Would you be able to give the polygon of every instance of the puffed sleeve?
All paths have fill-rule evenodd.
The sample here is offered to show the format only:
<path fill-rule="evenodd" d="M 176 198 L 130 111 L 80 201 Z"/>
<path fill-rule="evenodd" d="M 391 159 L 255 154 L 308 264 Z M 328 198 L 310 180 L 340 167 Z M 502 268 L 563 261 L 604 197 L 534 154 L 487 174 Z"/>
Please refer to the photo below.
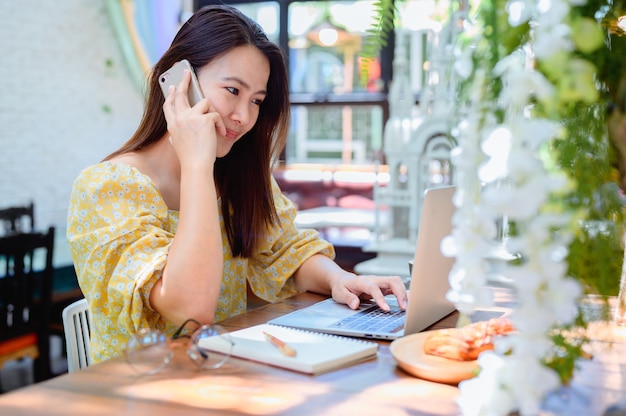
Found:
<path fill-rule="evenodd" d="M 95 345 L 121 346 L 128 334 L 144 327 L 164 328 L 165 324 L 157 313 L 151 309 L 149 299 L 151 289 L 160 276 L 166 262 L 167 253 L 173 238 L 177 221 L 172 215 L 149 178 L 130 166 L 110 163 L 102 163 L 85 169 L 74 182 L 69 204 L 67 236 L 72 257 L 81 289 L 88 301 L 94 316 L 98 317 L 95 323 L 95 337 L 106 337 L 107 341 Z M 104 358 L 116 355 L 120 351 L 94 351 Z"/>
<path fill-rule="evenodd" d="M 291 276 L 295 273 L 305 260 L 316 254 L 322 254 L 334 259 L 335 253 L 333 246 L 321 237 L 317 231 L 312 229 L 298 229 L 294 223 L 297 211 L 293 203 L 283 195 L 277 183 L 273 180 L 272 187 L 274 201 L 280 222 L 270 230 L 268 238 L 263 242 L 260 254 L 249 262 L 248 280 L 252 289 L 256 295 L 265 300 L 271 302 L 294 295 L 298 292 Z"/>

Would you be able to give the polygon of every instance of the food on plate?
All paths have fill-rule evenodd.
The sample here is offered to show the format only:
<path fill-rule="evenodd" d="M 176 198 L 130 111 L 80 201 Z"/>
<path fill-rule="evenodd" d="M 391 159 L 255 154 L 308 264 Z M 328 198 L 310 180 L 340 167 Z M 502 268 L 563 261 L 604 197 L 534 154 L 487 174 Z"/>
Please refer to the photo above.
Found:
<path fill-rule="evenodd" d="M 510 319 L 500 317 L 474 323 L 458 328 L 453 328 L 435 331 L 425 339 L 423 347 L 426 354 L 438 356 L 460 361 L 468 361 L 475 360 L 481 352 L 494 349 L 493 341 L 495 337 L 508 334 L 514 331 L 513 325 Z"/>

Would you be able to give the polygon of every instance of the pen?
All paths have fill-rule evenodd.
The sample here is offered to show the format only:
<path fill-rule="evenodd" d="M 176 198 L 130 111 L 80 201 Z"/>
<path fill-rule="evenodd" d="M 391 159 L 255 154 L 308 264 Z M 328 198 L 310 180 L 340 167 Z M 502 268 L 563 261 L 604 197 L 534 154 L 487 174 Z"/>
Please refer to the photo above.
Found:
<path fill-rule="evenodd" d="M 272 335 L 266 332 L 263 332 L 266 338 L 266 340 L 279 349 L 280 352 L 286 356 L 295 357 L 298 352 L 293 348 L 284 342 Z"/>

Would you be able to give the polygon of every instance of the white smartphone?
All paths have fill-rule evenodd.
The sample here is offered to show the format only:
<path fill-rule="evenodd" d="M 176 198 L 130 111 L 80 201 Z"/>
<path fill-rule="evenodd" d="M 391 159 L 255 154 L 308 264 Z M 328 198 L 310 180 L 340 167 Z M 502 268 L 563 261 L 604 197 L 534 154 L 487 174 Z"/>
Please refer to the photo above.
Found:
<path fill-rule="evenodd" d="M 191 80 L 188 92 L 188 97 L 190 105 L 193 106 L 202 99 L 204 98 L 201 88 L 196 76 L 195 72 L 189 62 L 185 58 L 175 64 L 169 69 L 159 76 L 159 83 L 164 95 L 168 96 L 169 87 L 172 85 L 176 87 L 180 82 L 182 78 L 184 69 L 190 70 L 191 75 Z"/>

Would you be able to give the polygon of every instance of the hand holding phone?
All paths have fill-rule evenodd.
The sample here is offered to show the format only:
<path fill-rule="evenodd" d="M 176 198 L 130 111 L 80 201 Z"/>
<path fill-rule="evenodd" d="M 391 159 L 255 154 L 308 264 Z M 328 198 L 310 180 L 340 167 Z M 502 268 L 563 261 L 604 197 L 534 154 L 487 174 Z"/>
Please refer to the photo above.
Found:
<path fill-rule="evenodd" d="M 218 135 L 226 136 L 226 128 L 219 114 L 207 103 L 201 107 L 202 116 L 198 118 L 198 111 L 191 108 L 176 108 L 174 102 L 183 97 L 178 97 L 162 107 L 168 124 L 169 140 L 173 147 L 182 166 L 189 161 L 194 164 L 198 160 L 214 162 L 216 158 Z M 183 59 L 159 76 L 158 81 L 165 97 L 169 96 L 171 86 L 178 88 L 183 78 L 185 69 L 189 70 L 191 76 L 189 81 L 187 98 L 191 107 L 204 99 L 198 80 L 191 65 L 187 60 Z"/>
<path fill-rule="evenodd" d="M 196 105 L 199 101 L 203 99 L 204 97 L 202 92 L 194 70 L 190 64 L 185 58 L 175 64 L 169 69 L 159 76 L 159 83 L 163 92 L 164 96 L 168 95 L 170 86 L 177 86 L 182 79 L 185 69 L 189 70 L 191 77 L 190 85 L 188 91 L 188 97 L 190 106 Z"/>

